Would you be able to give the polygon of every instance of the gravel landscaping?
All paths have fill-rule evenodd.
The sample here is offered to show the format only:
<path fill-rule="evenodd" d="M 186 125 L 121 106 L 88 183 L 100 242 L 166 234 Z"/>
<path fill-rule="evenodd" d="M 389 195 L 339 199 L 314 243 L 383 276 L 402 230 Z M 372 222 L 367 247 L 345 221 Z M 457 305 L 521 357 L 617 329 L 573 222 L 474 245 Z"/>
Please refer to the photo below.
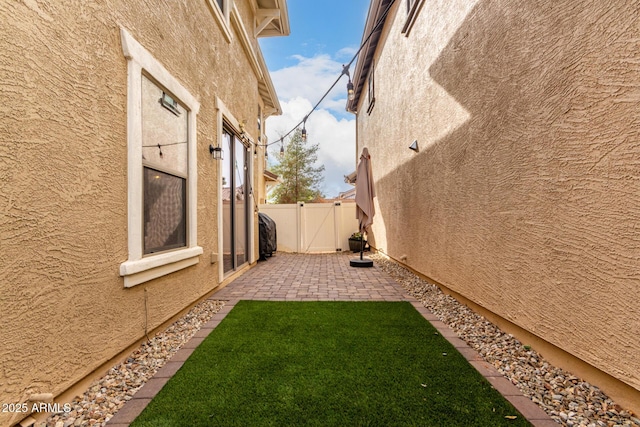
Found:
<path fill-rule="evenodd" d="M 626 411 L 610 399 L 598 388 L 545 361 L 536 351 L 526 347 L 511 335 L 505 333 L 481 316 L 462 304 L 452 297 L 444 294 L 436 285 L 429 283 L 393 261 L 379 255 L 372 255 L 378 267 L 390 274 L 404 289 L 421 302 L 450 327 L 488 362 L 495 366 L 501 373 L 559 423 L 566 426 L 610 427 L 621 426 L 640 426 L 639 416 Z"/>
<path fill-rule="evenodd" d="M 149 341 L 145 342 L 123 362 L 111 368 L 105 376 L 93 383 L 83 395 L 75 398 L 70 412 L 66 413 L 55 414 L 49 417 L 46 422 L 35 424 L 39 427 L 104 426 L 109 419 L 157 372 L 211 317 L 223 307 L 224 301 L 205 300 L 197 305 L 184 316 L 165 330 L 152 337 Z"/>
<path fill-rule="evenodd" d="M 371 255 L 378 267 L 389 274 L 409 293 L 420 301 L 453 330 L 485 359 L 559 423 L 566 426 L 609 427 L 625 426 L 640 427 L 640 415 L 633 414 L 619 406 L 596 387 L 559 368 L 552 366 L 534 350 L 526 346 L 450 296 L 446 295 L 436 286 L 418 277 L 400 265 L 380 255 Z M 73 400 L 71 412 L 52 415 L 46 422 L 38 423 L 38 427 L 103 426 L 135 393 L 160 368 L 224 305 L 223 301 L 206 300 L 196 306 L 183 317 L 168 328 L 144 343 L 123 362 L 113 367 L 104 377 L 93 383 L 83 395 Z"/>

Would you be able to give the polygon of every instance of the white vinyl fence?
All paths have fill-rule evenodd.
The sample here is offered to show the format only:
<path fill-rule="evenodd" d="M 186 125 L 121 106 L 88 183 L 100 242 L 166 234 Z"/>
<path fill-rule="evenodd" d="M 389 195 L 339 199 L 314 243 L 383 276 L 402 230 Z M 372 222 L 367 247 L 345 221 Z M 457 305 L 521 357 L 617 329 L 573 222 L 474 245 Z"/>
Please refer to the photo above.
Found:
<path fill-rule="evenodd" d="M 264 204 L 259 207 L 261 212 L 266 214 L 275 221 L 277 233 L 277 250 L 284 252 L 311 253 L 324 253 L 349 250 L 348 237 L 358 230 L 358 222 L 356 218 L 356 203 L 350 203 L 334 202 L 336 203 L 296 204 Z"/>

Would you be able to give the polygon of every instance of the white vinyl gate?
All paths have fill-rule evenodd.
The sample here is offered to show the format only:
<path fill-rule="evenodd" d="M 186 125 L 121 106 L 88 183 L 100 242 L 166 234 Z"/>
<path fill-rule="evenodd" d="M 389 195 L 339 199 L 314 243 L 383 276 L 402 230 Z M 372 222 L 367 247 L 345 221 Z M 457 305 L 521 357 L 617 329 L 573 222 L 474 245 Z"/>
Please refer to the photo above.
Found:
<path fill-rule="evenodd" d="M 345 251 L 349 249 L 348 240 L 349 236 L 358 230 L 358 222 L 356 218 L 356 205 L 352 202 L 347 203 L 335 202 L 331 203 L 265 204 L 260 206 L 260 212 L 264 213 L 274 220 L 276 224 L 277 238 L 277 250 L 284 252 L 311 253 L 326 253 L 340 251 Z"/>

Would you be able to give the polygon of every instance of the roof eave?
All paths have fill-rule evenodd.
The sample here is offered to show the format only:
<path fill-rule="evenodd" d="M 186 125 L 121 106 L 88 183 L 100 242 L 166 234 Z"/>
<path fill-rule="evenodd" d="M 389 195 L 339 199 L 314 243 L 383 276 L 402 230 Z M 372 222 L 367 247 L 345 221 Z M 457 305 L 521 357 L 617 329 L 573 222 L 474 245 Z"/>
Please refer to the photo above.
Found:
<path fill-rule="evenodd" d="M 287 36 L 290 34 L 290 27 L 288 13 L 288 9 L 286 0 L 255 0 L 256 23 L 255 34 L 256 38 L 266 37 Z"/>
<path fill-rule="evenodd" d="M 264 104 L 264 112 L 265 118 L 270 116 L 282 114 L 282 108 L 280 103 L 272 80 L 265 61 L 261 51 L 258 50 L 257 58 L 260 66 L 262 69 L 264 78 L 258 82 L 258 88 Z"/>
<path fill-rule="evenodd" d="M 287 4 L 286 0 L 254 0 L 253 6 L 255 15 L 255 37 L 288 36 L 290 33 L 290 29 Z M 263 112 L 266 117 L 282 114 L 282 108 L 272 81 L 264 58 L 262 54 L 261 49 L 257 49 L 256 59 L 262 72 L 263 78 L 259 79 L 258 86 L 259 92 L 264 104 L 264 108 Z"/>
<path fill-rule="evenodd" d="M 355 66 L 353 79 L 354 89 L 354 99 L 347 102 L 347 111 L 357 112 L 366 79 L 368 76 L 371 65 L 373 61 L 376 49 L 386 22 L 387 15 L 377 28 L 376 25 L 381 18 L 385 10 L 390 7 L 395 0 L 372 0 L 370 4 L 362 40 L 363 43 L 369 35 L 376 28 L 371 36 L 362 49 L 359 55 Z"/>

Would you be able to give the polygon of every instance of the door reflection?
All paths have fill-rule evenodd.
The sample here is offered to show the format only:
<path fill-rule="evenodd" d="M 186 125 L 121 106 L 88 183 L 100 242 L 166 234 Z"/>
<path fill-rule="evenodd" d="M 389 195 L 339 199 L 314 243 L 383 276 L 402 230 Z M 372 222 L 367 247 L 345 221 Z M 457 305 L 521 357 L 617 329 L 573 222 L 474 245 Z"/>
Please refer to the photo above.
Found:
<path fill-rule="evenodd" d="M 248 262 L 247 250 L 249 246 L 248 241 L 249 212 L 248 205 L 248 190 L 247 186 L 249 173 L 247 150 L 240 138 L 225 126 L 222 144 L 225 152 L 229 153 L 228 158 L 222 161 L 222 186 L 223 218 L 223 269 L 225 274 L 234 270 Z"/>

